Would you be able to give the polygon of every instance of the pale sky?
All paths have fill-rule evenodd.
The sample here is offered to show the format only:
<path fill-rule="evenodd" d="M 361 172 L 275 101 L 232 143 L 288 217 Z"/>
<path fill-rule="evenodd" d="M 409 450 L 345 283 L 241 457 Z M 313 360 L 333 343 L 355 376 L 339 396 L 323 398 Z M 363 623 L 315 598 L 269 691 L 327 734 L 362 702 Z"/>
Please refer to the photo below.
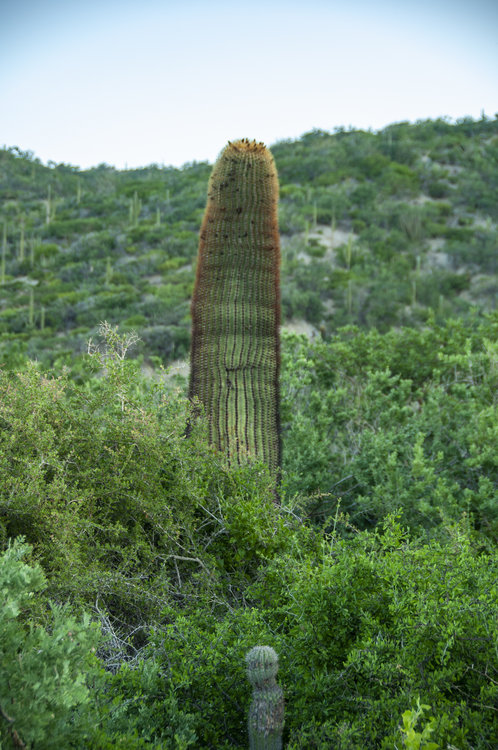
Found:
<path fill-rule="evenodd" d="M 446 116 L 450 118 L 492 116 L 498 111 L 498 2 L 489 0 L 311 0 L 256 0 L 243 4 L 217 0 L 0 0 L 0 144 L 33 151 L 42 161 L 64 162 L 85 168 L 104 162 L 119 168 L 142 166 L 152 163 L 179 166 L 190 161 L 213 161 L 227 141 L 247 136 L 271 144 L 284 138 L 296 138 L 315 127 L 330 131 L 339 126 L 378 129 L 395 122 Z"/>

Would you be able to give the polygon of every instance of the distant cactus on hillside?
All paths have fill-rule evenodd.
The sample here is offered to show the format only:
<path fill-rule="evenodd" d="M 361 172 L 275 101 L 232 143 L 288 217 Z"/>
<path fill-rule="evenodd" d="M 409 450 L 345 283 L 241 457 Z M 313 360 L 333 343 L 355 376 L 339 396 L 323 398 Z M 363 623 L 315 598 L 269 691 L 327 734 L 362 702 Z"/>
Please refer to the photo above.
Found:
<path fill-rule="evenodd" d="M 190 397 L 199 399 L 209 420 L 210 441 L 236 464 L 245 456 L 260 458 L 275 475 L 280 465 L 279 400 L 280 249 L 277 216 L 278 180 L 273 158 L 263 144 L 242 140 L 227 144 L 214 166 L 209 184 L 207 206 L 201 230 L 196 279 L 192 304 L 193 326 L 191 356 Z"/>
<path fill-rule="evenodd" d="M 129 221 L 130 227 L 134 228 L 138 226 L 139 218 L 140 213 L 142 209 L 142 202 L 138 195 L 137 191 L 135 191 L 132 198 L 129 204 Z"/>

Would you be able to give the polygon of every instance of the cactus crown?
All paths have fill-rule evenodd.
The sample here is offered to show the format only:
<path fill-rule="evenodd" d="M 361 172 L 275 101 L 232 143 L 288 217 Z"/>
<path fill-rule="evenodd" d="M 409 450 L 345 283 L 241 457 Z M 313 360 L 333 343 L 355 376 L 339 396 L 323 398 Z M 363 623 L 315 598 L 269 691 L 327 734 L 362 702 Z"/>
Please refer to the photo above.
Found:
<path fill-rule="evenodd" d="M 246 138 L 238 140 L 232 142 L 228 140 L 228 150 L 231 150 L 239 152 L 255 153 L 259 152 L 262 153 L 266 151 L 266 147 L 264 143 L 254 140 L 250 141 Z"/>
<path fill-rule="evenodd" d="M 268 646 L 256 646 L 249 651 L 246 655 L 247 673 L 248 678 L 252 685 L 256 687 L 262 686 L 275 678 L 278 671 L 278 657 L 274 649 Z"/>

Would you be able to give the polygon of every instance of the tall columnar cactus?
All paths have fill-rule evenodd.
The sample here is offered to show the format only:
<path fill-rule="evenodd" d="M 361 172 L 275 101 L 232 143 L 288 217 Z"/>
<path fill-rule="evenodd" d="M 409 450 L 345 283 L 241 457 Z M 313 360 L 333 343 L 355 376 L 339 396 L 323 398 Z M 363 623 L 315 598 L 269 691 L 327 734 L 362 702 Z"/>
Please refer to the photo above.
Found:
<path fill-rule="evenodd" d="M 284 723 L 284 701 L 282 688 L 277 684 L 275 678 L 278 671 L 278 657 L 273 648 L 266 646 L 256 646 L 248 652 L 246 656 L 247 672 L 248 678 L 253 686 L 253 696 L 249 711 L 248 723 L 250 750 L 282 750 L 282 734 Z"/>
<path fill-rule="evenodd" d="M 227 144 L 214 166 L 209 184 L 207 205 L 201 229 L 196 278 L 192 304 L 193 323 L 191 357 L 190 396 L 198 398 L 208 416 L 210 441 L 236 463 L 246 456 L 262 459 L 276 476 L 280 464 L 279 399 L 280 250 L 277 213 L 278 179 L 272 155 L 263 144 L 241 140 Z"/>

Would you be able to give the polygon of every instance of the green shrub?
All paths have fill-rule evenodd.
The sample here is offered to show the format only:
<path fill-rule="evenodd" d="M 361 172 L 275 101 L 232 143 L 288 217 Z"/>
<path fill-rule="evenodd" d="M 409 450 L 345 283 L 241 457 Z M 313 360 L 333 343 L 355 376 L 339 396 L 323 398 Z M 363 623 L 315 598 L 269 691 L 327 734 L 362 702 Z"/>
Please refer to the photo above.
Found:
<path fill-rule="evenodd" d="M 101 750 L 138 750 L 142 748 L 148 748 L 156 750 L 184 750 L 195 745 L 196 741 L 195 725 L 196 720 L 193 714 L 188 714 L 180 709 L 174 688 L 161 669 L 157 660 L 151 659 L 140 659 L 137 663 L 131 666 L 124 664 L 117 673 L 106 675 L 94 697 L 98 726 L 92 741 L 92 747 Z"/>
<path fill-rule="evenodd" d="M 445 183 L 441 181 L 431 182 L 428 188 L 428 193 L 431 198 L 436 199 L 441 199 L 447 197 L 449 192 L 449 186 Z"/>
<path fill-rule="evenodd" d="M 352 328 L 342 330 L 329 342 L 308 343 L 304 340 L 284 339 L 282 378 L 282 422 L 284 430 L 284 461 L 289 491 L 312 495 L 307 510 L 327 519 L 333 518 L 338 502 L 360 528 L 370 527 L 401 505 L 411 529 L 435 533 L 443 518 L 456 520 L 467 510 L 476 528 L 493 540 L 498 533 L 498 517 L 494 497 L 498 474 L 498 437 L 492 425 L 496 418 L 496 318 L 495 314 L 471 326 L 454 321 L 442 326 L 430 325 L 423 331 L 401 330 L 382 335 L 376 332 L 364 333 Z"/>
<path fill-rule="evenodd" d="M 379 747 L 387 732 L 393 731 L 404 708 L 420 694 L 430 703 L 438 720 L 434 723 L 434 739 L 441 743 L 492 750 L 496 725 L 494 706 L 497 695 L 494 643 L 498 634 L 493 613 L 498 603 L 496 555 L 479 554 L 463 526 L 448 528 L 446 541 L 420 544 L 409 541 L 406 532 L 395 518 L 390 518 L 376 534 L 350 532 L 347 541 L 334 536 L 324 544 L 323 557 L 312 556 L 293 561 L 289 557 L 272 562 L 252 592 L 267 609 L 265 618 L 271 630 L 278 633 L 278 650 L 281 660 L 281 678 L 286 698 L 286 722 L 290 748 L 342 746 L 360 750 Z M 346 733 L 349 744 L 340 744 L 340 733 Z M 313 735 L 317 724 L 323 726 L 316 739 Z"/>
<path fill-rule="evenodd" d="M 163 613 L 170 623 L 155 630 L 148 652 L 168 677 L 183 711 L 194 714 L 198 747 L 247 748 L 246 718 L 251 696 L 244 674 L 244 651 L 261 642 L 273 646 L 280 656 L 280 678 L 286 701 L 286 725 L 283 742 L 288 749 L 338 747 L 349 750 L 386 750 L 399 740 L 399 717 L 420 695 L 434 708 L 433 738 L 438 744 L 489 750 L 493 749 L 495 722 L 493 706 L 497 696 L 494 644 L 497 634 L 493 615 L 498 602 L 496 558 L 478 552 L 463 524 L 447 528 L 444 541 L 427 544 L 411 541 L 397 518 L 388 518 L 378 532 L 356 532 L 338 515 L 335 533 L 328 538 L 296 530 L 287 533 L 287 547 L 260 564 L 256 582 L 247 588 L 238 606 L 215 615 L 212 602 L 195 596 L 184 612 L 169 608 Z M 337 531 L 344 525 L 349 538 L 341 540 Z"/>
<path fill-rule="evenodd" d="M 417 708 L 413 710 L 407 710 L 402 714 L 403 724 L 400 730 L 404 747 L 408 750 L 438 750 L 440 744 L 428 741 L 435 728 L 436 720 L 432 716 L 419 733 L 416 729 L 417 722 L 422 718 L 425 711 L 431 708 L 427 705 L 421 705 L 418 697 L 417 700 Z"/>
<path fill-rule="evenodd" d="M 46 750 L 65 748 L 105 750 L 185 750 L 195 742 L 194 719 L 180 710 L 172 686 L 160 671 L 156 662 L 139 660 L 132 666 L 123 665 L 115 674 L 104 672 L 95 654 L 96 648 L 104 646 L 99 626 L 86 614 L 76 619 L 67 607 L 54 604 L 44 598 L 47 581 L 39 565 L 28 565 L 22 559 L 31 553 L 31 547 L 18 538 L 0 557 L 0 591 L 3 599 L 0 614 L 0 743 L 5 750 L 22 747 Z"/>
<path fill-rule="evenodd" d="M 222 456 L 217 456 L 206 443 L 202 421 L 186 441 L 185 428 L 190 411 L 187 400 L 165 390 L 164 384 L 143 381 L 139 362 L 124 356 L 134 337 L 120 337 L 109 327 L 105 328 L 106 344 L 92 355 L 96 368 L 105 367 L 105 376 L 94 379 L 83 388 L 73 385 L 66 374 L 55 379 L 42 374 L 34 363 L 20 374 L 0 371 L 0 516 L 8 536 L 25 535 L 44 565 L 54 594 L 86 605 L 99 599 L 115 616 L 126 621 L 130 629 L 157 621 L 162 603 L 187 595 L 189 581 L 195 580 L 199 592 L 217 587 L 227 569 L 244 579 L 259 562 L 257 539 L 270 537 L 272 550 L 281 545 L 281 533 L 275 534 L 271 482 L 261 466 L 249 466 L 237 474 L 228 471 Z M 232 536 L 240 535 L 241 543 L 235 550 Z"/>
<path fill-rule="evenodd" d="M 88 676 L 97 673 L 97 668 L 94 653 L 100 637 L 98 626 L 90 623 L 88 614 L 77 620 L 66 607 L 51 603 L 47 626 L 30 620 L 27 614 L 48 583 L 40 567 L 27 565 L 22 559 L 32 551 L 29 546 L 18 539 L 0 557 L 0 590 L 3 602 L 0 611 L 0 737 L 4 748 L 37 747 L 49 750 L 64 747 L 83 746 L 89 730 L 83 718 L 79 716 L 77 709 L 91 701 L 87 682 Z"/>

